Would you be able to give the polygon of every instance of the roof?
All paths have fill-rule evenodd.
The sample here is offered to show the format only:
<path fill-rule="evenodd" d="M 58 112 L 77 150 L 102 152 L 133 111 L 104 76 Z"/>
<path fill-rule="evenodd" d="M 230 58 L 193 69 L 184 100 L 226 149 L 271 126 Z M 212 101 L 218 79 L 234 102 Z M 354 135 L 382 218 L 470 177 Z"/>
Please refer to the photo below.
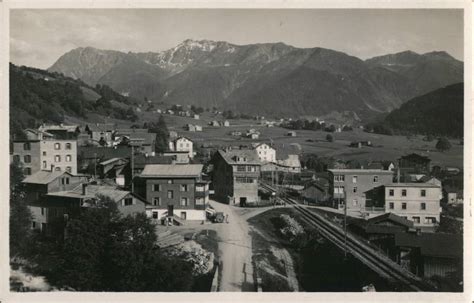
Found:
<path fill-rule="evenodd" d="M 107 165 L 114 162 L 121 160 L 123 160 L 123 158 L 113 158 L 109 159 L 105 161 L 98 163 L 101 165 Z"/>
<path fill-rule="evenodd" d="M 57 178 L 64 174 L 68 174 L 72 176 L 70 173 L 62 171 L 51 171 L 41 170 L 27 177 L 23 180 L 23 183 L 40 184 L 47 184 L 53 181 Z"/>
<path fill-rule="evenodd" d="M 134 158 L 134 166 L 135 168 L 144 167 L 148 164 L 172 164 L 175 157 L 171 156 L 158 156 L 160 155 L 152 156 L 146 156 L 143 154 L 139 154 L 141 155 L 136 155 Z"/>
<path fill-rule="evenodd" d="M 389 171 L 381 169 L 328 169 L 328 171 L 334 174 L 334 173 L 349 174 L 393 174 L 393 171 Z"/>
<path fill-rule="evenodd" d="M 103 132 L 112 131 L 115 129 L 115 125 L 111 123 L 97 123 L 95 124 L 87 124 L 87 128 L 88 127 L 90 131 L 95 132 Z"/>
<path fill-rule="evenodd" d="M 95 158 L 99 159 L 104 160 L 115 158 L 129 158 L 131 154 L 131 147 L 125 146 L 119 146 L 114 148 L 106 147 L 89 147 L 78 147 L 78 156 L 84 159 L 91 159 Z"/>
<path fill-rule="evenodd" d="M 62 124 L 58 125 L 42 125 L 37 129 L 40 131 L 55 131 L 62 130 L 70 132 L 75 132 L 79 125 L 67 125 Z"/>
<path fill-rule="evenodd" d="M 255 149 L 228 149 L 226 150 L 218 150 L 218 152 L 224 160 L 224 161 L 230 165 L 241 164 L 248 164 L 261 165 L 261 162 Z M 247 159 L 245 160 L 247 161 L 237 161 L 238 157 Z"/>
<path fill-rule="evenodd" d="M 421 188 L 441 188 L 441 186 L 431 183 L 390 183 L 383 186 L 388 187 L 401 187 L 408 188 L 412 187 Z"/>
<path fill-rule="evenodd" d="M 148 133 L 148 129 L 144 128 L 128 128 L 124 129 L 116 129 L 116 135 L 120 136 L 121 135 L 128 135 L 132 133 Z"/>
<path fill-rule="evenodd" d="M 403 225 L 407 227 L 413 227 L 413 222 L 409 220 L 403 218 L 395 214 L 391 213 L 386 213 L 375 217 L 373 217 L 367 220 L 367 224 L 372 224 L 380 222 L 386 220 L 390 220 L 395 222 L 401 225 Z"/>
<path fill-rule="evenodd" d="M 434 257 L 455 258 L 462 258 L 463 250 L 463 240 L 462 235 L 457 234 L 437 233 L 423 233 L 419 235 L 412 233 L 399 233 L 395 235 L 395 245 L 405 247 L 419 247 L 421 255 Z"/>
<path fill-rule="evenodd" d="M 147 164 L 144 169 L 140 176 L 143 177 L 200 177 L 203 168 L 203 164 Z"/>
<path fill-rule="evenodd" d="M 187 137 L 183 136 L 179 136 L 175 138 L 171 141 L 175 142 L 180 139 L 184 139 L 188 140 L 192 142 L 192 140 Z"/>
<path fill-rule="evenodd" d="M 106 185 L 90 185 L 92 184 L 87 185 L 87 194 L 85 195 L 82 194 L 82 184 L 70 191 L 66 191 L 50 193 L 47 195 L 50 196 L 76 198 L 93 198 L 99 195 L 107 196 L 116 202 L 120 201 L 130 193 L 129 191 L 121 190 L 114 186 Z"/>
<path fill-rule="evenodd" d="M 156 133 L 151 133 L 137 132 L 135 133 L 131 133 L 128 135 L 124 135 L 122 136 L 126 136 L 131 140 L 143 139 L 142 145 L 153 145 L 156 140 Z"/>

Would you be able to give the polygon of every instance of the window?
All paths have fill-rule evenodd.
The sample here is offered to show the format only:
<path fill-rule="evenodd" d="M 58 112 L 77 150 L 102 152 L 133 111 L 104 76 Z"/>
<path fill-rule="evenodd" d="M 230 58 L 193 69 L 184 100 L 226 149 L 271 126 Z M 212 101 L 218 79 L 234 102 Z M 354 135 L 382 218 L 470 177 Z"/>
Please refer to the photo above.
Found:
<path fill-rule="evenodd" d="M 61 162 L 61 156 L 59 155 L 55 155 L 54 160 L 55 158 L 55 162 Z"/>
<path fill-rule="evenodd" d="M 70 150 L 71 148 L 71 143 L 66 143 L 65 148 L 66 150 Z"/>
<path fill-rule="evenodd" d="M 402 209 L 405 210 L 407 209 L 407 203 L 402 203 Z"/>
<path fill-rule="evenodd" d="M 237 166 L 237 171 L 241 172 L 245 172 L 246 171 L 246 167 L 244 165 L 241 165 Z"/>
<path fill-rule="evenodd" d="M 173 191 L 172 190 L 168 190 L 167 195 L 167 196 L 169 199 L 173 199 Z"/>
<path fill-rule="evenodd" d="M 124 201 L 124 206 L 129 206 L 133 204 L 133 198 L 125 198 Z"/>
<path fill-rule="evenodd" d="M 61 167 L 55 167 L 55 171 L 61 171 Z"/>
<path fill-rule="evenodd" d="M 31 175 L 31 168 L 28 167 L 24 169 L 24 175 Z"/>
<path fill-rule="evenodd" d="M 188 198 L 183 197 L 182 199 L 181 197 L 181 206 L 188 206 Z"/>
<path fill-rule="evenodd" d="M 153 211 L 152 214 L 152 218 L 154 219 L 158 219 L 158 212 L 157 211 Z"/>
<path fill-rule="evenodd" d="M 389 196 L 394 196 L 394 191 L 395 190 L 391 189 L 389 191 Z"/>
<path fill-rule="evenodd" d="M 424 224 L 432 224 L 436 223 L 436 218 L 434 217 L 426 217 L 424 222 L 426 223 Z"/>
<path fill-rule="evenodd" d="M 29 142 L 23 144 L 23 149 L 26 150 L 30 150 L 31 148 L 31 146 Z"/>
<path fill-rule="evenodd" d="M 235 180 L 236 183 L 254 183 L 256 179 L 247 177 L 236 177 Z"/>
<path fill-rule="evenodd" d="M 352 183 L 357 183 L 358 176 L 353 176 L 352 179 Z"/>
<path fill-rule="evenodd" d="M 61 146 L 60 143 L 55 143 L 54 146 L 55 151 L 56 150 L 60 150 Z"/>
<path fill-rule="evenodd" d="M 389 204 L 389 209 L 394 209 L 394 204 L 395 203 L 391 202 Z"/>
<path fill-rule="evenodd" d="M 416 223 L 420 223 L 420 217 L 415 216 L 413 217 L 412 218 L 413 222 Z"/>
<path fill-rule="evenodd" d="M 334 189 L 334 193 L 337 194 L 343 194 L 343 189 L 345 189 L 341 186 L 335 186 Z"/>
<path fill-rule="evenodd" d="M 69 180 L 71 180 L 69 178 L 65 178 L 66 180 L 66 184 L 69 184 Z"/>
<path fill-rule="evenodd" d="M 407 190 L 406 189 L 402 189 L 402 196 L 405 197 L 407 196 Z"/>
<path fill-rule="evenodd" d="M 169 184 L 173 184 L 173 180 L 168 180 L 167 183 Z"/>
<path fill-rule="evenodd" d="M 373 182 L 376 183 L 378 182 L 378 176 L 374 176 L 373 178 Z"/>
<path fill-rule="evenodd" d="M 29 155 L 25 155 L 24 158 L 24 162 L 27 163 L 31 163 L 31 156 Z"/>
<path fill-rule="evenodd" d="M 44 216 L 45 214 L 45 208 L 42 207 L 41 210 L 41 215 Z"/>
<path fill-rule="evenodd" d="M 421 197 L 426 197 L 426 190 L 422 189 L 421 192 Z"/>
<path fill-rule="evenodd" d="M 158 206 L 161 205 L 161 199 L 160 197 L 157 197 L 153 198 L 153 204 L 154 206 Z"/>
<path fill-rule="evenodd" d="M 42 167 L 45 168 L 47 168 L 47 161 L 43 161 L 42 163 Z"/>
<path fill-rule="evenodd" d="M 20 160 L 20 155 L 14 155 L 13 158 L 13 162 L 18 163 Z"/>
<path fill-rule="evenodd" d="M 33 221 L 32 224 L 32 228 L 35 229 L 36 227 L 36 222 Z"/>
<path fill-rule="evenodd" d="M 426 210 L 426 203 L 422 202 L 420 205 L 420 209 L 422 210 Z"/>
<path fill-rule="evenodd" d="M 43 156 L 46 156 L 47 154 L 46 150 L 45 152 L 44 150 L 42 153 Z"/>
<path fill-rule="evenodd" d="M 159 184 L 153 184 L 153 191 L 157 192 L 161 191 L 161 185 Z"/>
<path fill-rule="evenodd" d="M 185 192 L 189 191 L 188 190 L 188 188 L 187 184 L 181 184 L 180 189 L 180 191 Z"/>
<path fill-rule="evenodd" d="M 353 193 L 356 193 L 357 191 L 357 187 L 353 187 Z"/>
<path fill-rule="evenodd" d="M 353 199 L 353 206 L 357 206 L 358 204 L 358 200 L 357 199 Z"/>
<path fill-rule="evenodd" d="M 72 155 L 66 155 L 66 162 L 71 162 L 72 157 L 70 156 Z"/>
<path fill-rule="evenodd" d="M 180 218 L 183 220 L 186 220 L 186 212 L 181 212 L 180 214 Z"/>
<path fill-rule="evenodd" d="M 67 165 L 66 170 L 67 172 L 71 172 L 72 171 L 72 167 L 68 166 Z"/>

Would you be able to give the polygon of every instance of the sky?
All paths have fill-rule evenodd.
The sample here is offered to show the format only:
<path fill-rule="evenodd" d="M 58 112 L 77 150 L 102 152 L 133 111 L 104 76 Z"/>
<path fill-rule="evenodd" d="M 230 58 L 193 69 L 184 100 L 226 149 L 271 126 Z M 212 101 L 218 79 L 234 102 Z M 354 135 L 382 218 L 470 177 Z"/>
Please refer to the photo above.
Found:
<path fill-rule="evenodd" d="M 10 61 L 16 64 L 42 68 L 48 68 L 63 54 L 75 48 L 89 46 L 101 49 L 138 52 L 155 52 L 172 48 L 187 39 L 225 41 L 236 44 L 280 42 L 297 47 L 320 47 L 333 49 L 364 59 L 376 56 L 408 50 L 423 53 L 434 51 L 446 51 L 458 60 L 463 60 L 463 10 L 446 9 L 272 9 L 78 9 L 11 9 L 10 22 Z"/>

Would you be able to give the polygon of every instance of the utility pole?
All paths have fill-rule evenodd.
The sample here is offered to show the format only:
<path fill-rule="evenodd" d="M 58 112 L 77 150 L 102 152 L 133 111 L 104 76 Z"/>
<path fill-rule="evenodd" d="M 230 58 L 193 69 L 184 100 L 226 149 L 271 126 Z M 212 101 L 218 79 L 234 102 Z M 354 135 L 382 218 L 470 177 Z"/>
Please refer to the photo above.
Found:
<path fill-rule="evenodd" d="M 347 200 L 348 199 L 344 199 L 344 259 L 347 259 Z M 345 194 L 344 190 L 344 186 L 343 189 L 343 195 Z M 345 198 L 345 196 L 343 197 Z"/>
<path fill-rule="evenodd" d="M 96 170 L 97 166 L 97 153 L 94 153 L 94 177 L 96 180 L 97 176 Z"/>
<path fill-rule="evenodd" d="M 132 195 L 134 192 L 134 146 L 132 143 L 131 148 L 131 183 L 132 181 L 131 187 Z"/>

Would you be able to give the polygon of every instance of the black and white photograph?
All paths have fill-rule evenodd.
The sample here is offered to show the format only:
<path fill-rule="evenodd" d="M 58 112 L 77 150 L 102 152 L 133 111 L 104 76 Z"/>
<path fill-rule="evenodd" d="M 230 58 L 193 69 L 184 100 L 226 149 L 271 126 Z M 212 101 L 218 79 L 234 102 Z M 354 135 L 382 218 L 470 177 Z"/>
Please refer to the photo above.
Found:
<path fill-rule="evenodd" d="M 4 135 L 10 146 L 2 148 L 5 154 L 5 202 L 8 260 L 4 267 L 10 294 L 53 293 L 187 293 L 189 300 L 200 293 L 239 292 L 303 293 L 314 301 L 321 293 L 383 293 L 387 294 L 432 293 L 430 303 L 440 299 L 437 294 L 453 295 L 460 303 L 470 291 L 470 245 L 464 238 L 470 215 L 471 154 L 464 149 L 471 146 L 471 128 L 464 83 L 470 80 L 470 49 L 465 32 L 468 1 L 446 1 L 446 5 L 406 8 L 384 7 L 195 7 L 134 7 L 130 4 L 113 7 L 94 7 L 95 0 L 84 7 L 27 6 L 4 6 L 8 30 L 2 39 L 8 46 L 3 79 L 6 84 Z"/>

